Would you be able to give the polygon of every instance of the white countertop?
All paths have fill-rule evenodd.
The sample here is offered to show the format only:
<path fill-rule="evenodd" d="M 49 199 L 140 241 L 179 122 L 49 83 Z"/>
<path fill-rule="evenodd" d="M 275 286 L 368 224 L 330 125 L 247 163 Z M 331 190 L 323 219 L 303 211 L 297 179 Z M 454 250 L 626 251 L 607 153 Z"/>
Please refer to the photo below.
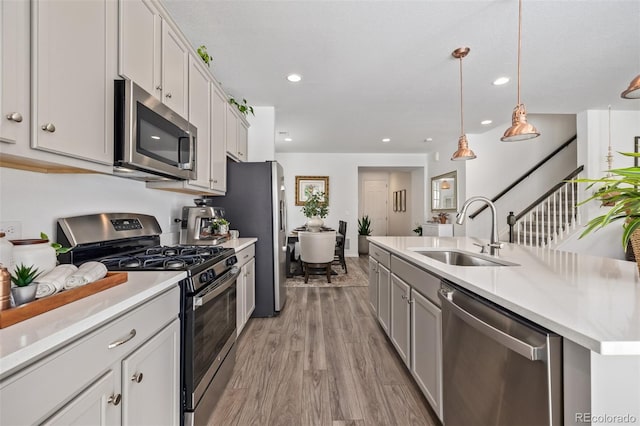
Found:
<path fill-rule="evenodd" d="M 178 281 L 186 277 L 186 271 L 145 271 L 143 272 L 128 272 L 128 281 L 116 286 L 0 330 L 0 379 L 50 353 L 59 347 L 84 335 L 116 317 L 134 308 L 145 301 L 177 285 Z"/>
<path fill-rule="evenodd" d="M 462 237 L 368 237 L 370 241 L 422 268 L 463 287 L 593 351 L 605 355 L 640 355 L 640 281 L 637 265 L 633 262 L 578 254 L 534 247 L 527 248 L 513 244 L 505 244 L 499 255 L 500 259 L 516 263 L 521 266 L 507 266 L 467 267 L 448 265 L 424 256 L 413 251 L 420 248 L 431 249 L 453 248 L 478 254 L 479 250 L 473 243 L 486 243 L 486 240 Z"/>
<path fill-rule="evenodd" d="M 230 239 L 220 245 L 223 247 L 228 248 L 234 248 L 236 252 L 237 252 L 257 242 L 257 238 L 252 237 L 246 238 Z"/>

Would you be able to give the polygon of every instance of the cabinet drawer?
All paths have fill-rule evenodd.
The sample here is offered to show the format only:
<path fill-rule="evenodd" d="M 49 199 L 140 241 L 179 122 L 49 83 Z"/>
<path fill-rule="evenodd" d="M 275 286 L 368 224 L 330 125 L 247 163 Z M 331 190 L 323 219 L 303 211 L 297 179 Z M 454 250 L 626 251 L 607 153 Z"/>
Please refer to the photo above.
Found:
<path fill-rule="evenodd" d="M 437 294 L 440 287 L 440 278 L 433 275 L 395 256 L 391 256 L 391 269 L 393 273 L 401 278 L 417 291 L 427 298 L 437 306 L 441 306 Z"/>
<path fill-rule="evenodd" d="M 372 243 L 370 243 L 369 248 L 369 252 L 370 256 L 374 258 L 383 265 L 390 269 L 390 260 L 391 256 L 390 253 L 384 250 Z"/>
<path fill-rule="evenodd" d="M 251 258 L 255 257 L 255 244 L 251 244 L 251 245 L 243 249 L 236 253 L 236 256 L 238 260 L 238 264 L 235 266 L 241 267 L 248 262 Z"/>
<path fill-rule="evenodd" d="M 0 385 L 0 424 L 34 424 L 61 407 L 71 398 L 95 380 L 108 369 L 110 365 L 122 358 L 152 336 L 165 325 L 178 316 L 180 291 L 177 286 L 97 330 L 73 342 L 31 366 L 2 381 Z M 136 335 L 127 340 L 133 333 L 134 329 Z"/>

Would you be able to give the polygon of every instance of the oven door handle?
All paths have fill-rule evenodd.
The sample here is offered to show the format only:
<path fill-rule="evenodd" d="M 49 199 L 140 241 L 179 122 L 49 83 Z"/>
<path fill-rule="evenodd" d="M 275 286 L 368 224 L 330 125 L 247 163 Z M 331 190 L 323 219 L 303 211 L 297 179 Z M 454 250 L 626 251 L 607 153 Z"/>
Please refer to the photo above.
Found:
<path fill-rule="evenodd" d="M 193 302 L 193 307 L 194 311 L 200 307 L 207 303 L 221 294 L 229 288 L 234 284 L 237 278 L 240 273 L 240 269 L 234 266 L 230 271 L 225 274 L 224 282 L 209 290 L 205 289 L 202 293 L 205 293 L 201 296 L 194 297 Z"/>

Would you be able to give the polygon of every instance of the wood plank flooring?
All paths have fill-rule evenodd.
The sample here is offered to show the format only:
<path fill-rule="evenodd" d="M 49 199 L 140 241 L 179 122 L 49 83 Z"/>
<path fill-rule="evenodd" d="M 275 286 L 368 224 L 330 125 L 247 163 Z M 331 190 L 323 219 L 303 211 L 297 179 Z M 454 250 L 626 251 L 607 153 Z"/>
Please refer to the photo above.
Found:
<path fill-rule="evenodd" d="M 327 425 L 331 426 L 392 425 L 436 425 L 440 424 L 376 321 L 369 307 L 367 287 L 310 288 L 287 288 L 287 304 L 279 317 L 251 319 L 237 342 L 238 348 L 234 373 L 210 420 L 208 425 Z M 359 263 L 366 273 L 368 266 L 366 258 Z"/>

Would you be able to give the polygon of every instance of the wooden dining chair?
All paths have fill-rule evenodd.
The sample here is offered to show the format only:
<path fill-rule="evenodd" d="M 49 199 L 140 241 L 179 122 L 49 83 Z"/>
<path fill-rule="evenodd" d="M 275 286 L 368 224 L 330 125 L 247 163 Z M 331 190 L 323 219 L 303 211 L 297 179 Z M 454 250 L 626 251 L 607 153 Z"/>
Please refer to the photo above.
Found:
<path fill-rule="evenodd" d="M 342 238 L 336 238 L 336 242 L 334 254 L 334 262 L 338 262 L 342 267 L 345 273 L 348 273 L 346 264 L 345 255 L 345 246 L 346 236 L 347 222 L 340 220 L 339 223 L 338 232 Z"/>
<path fill-rule="evenodd" d="M 311 270 L 317 270 L 324 269 L 326 273 L 328 283 L 331 283 L 331 265 L 334 259 L 334 255 L 336 240 L 336 231 L 329 231 L 327 232 L 299 232 L 298 234 L 300 249 L 300 259 L 302 263 L 305 277 L 303 282 L 307 283 Z"/>

